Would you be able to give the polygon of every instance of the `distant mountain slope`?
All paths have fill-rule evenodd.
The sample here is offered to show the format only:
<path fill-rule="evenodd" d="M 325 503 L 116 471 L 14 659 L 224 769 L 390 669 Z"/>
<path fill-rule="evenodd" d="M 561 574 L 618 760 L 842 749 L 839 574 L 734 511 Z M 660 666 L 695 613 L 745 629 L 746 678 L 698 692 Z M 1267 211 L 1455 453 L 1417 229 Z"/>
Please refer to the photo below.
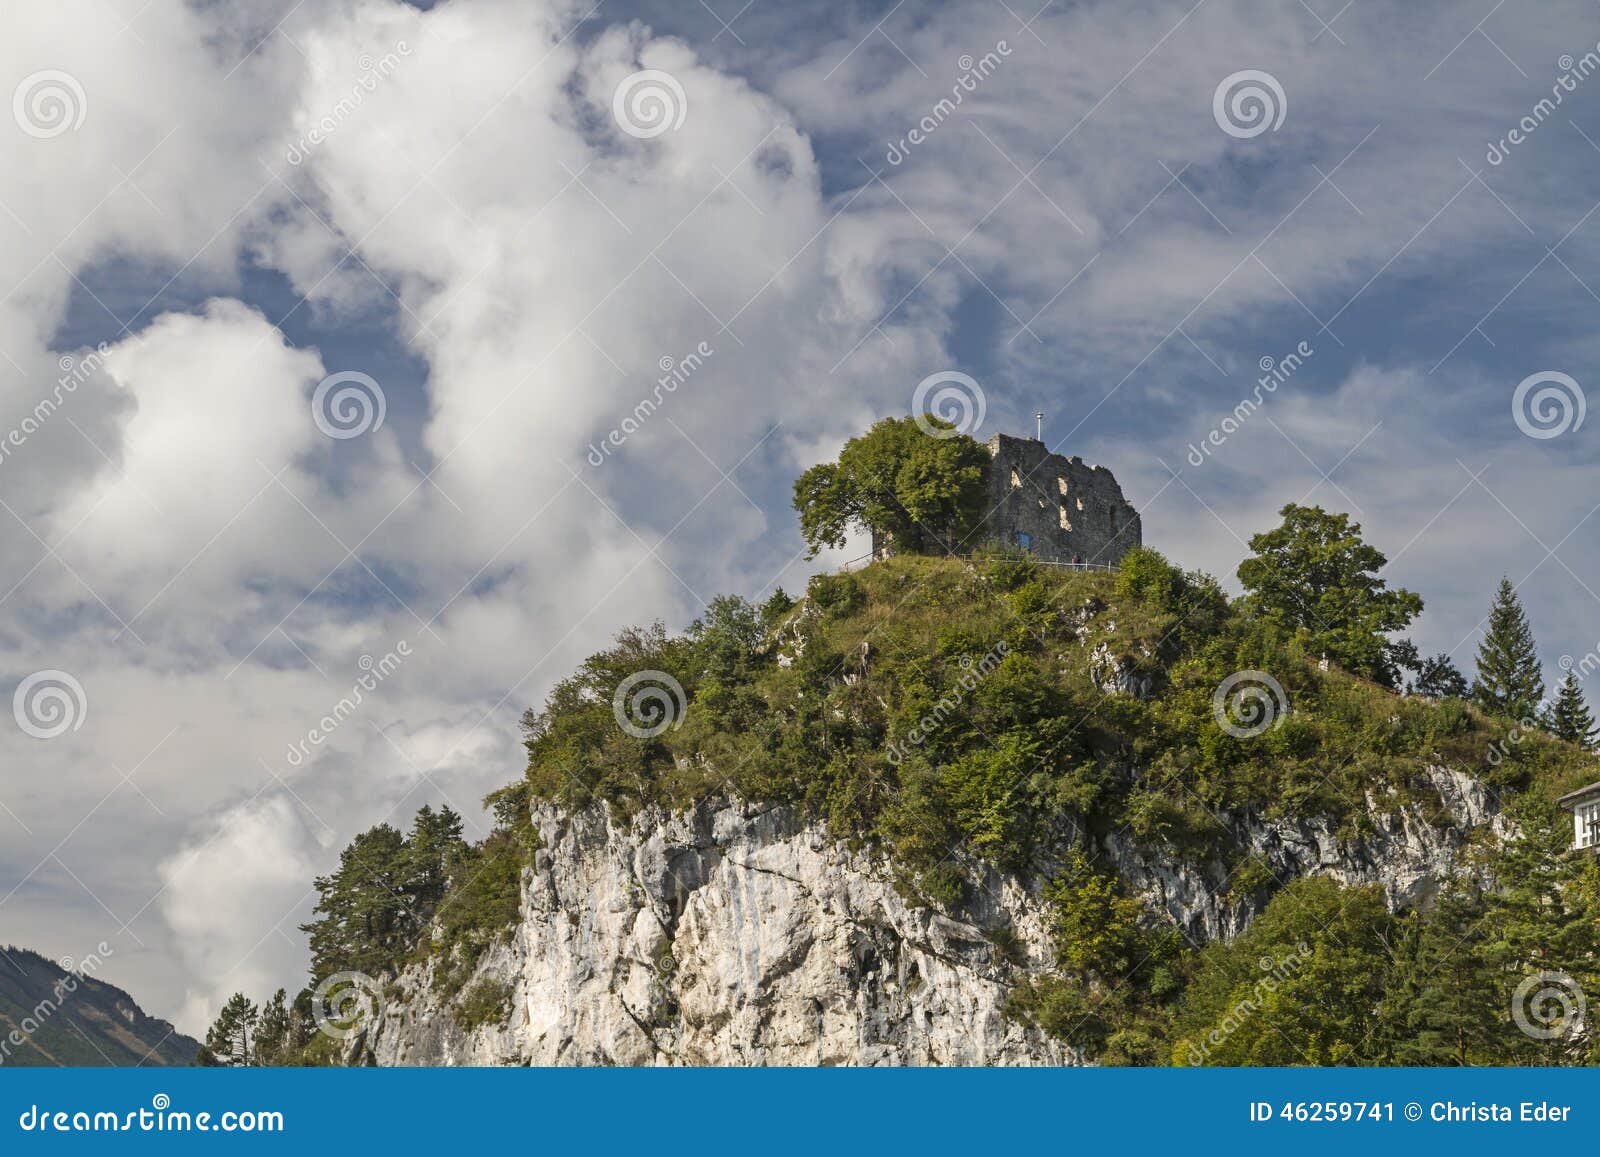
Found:
<path fill-rule="evenodd" d="M 0 951 L 0 1066 L 167 1066 L 192 1064 L 199 1047 L 198 1042 L 177 1032 L 170 1023 L 147 1015 L 125 991 L 83 974 L 68 972 L 50 959 L 26 949 L 8 947 Z"/>

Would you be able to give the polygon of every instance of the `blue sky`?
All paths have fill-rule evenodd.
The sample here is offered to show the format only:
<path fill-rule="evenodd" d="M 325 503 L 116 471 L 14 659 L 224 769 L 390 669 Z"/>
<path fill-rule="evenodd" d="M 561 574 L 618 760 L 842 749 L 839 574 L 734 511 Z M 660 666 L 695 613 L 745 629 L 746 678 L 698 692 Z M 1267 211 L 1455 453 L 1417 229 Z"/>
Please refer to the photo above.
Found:
<path fill-rule="evenodd" d="M 1351 511 L 1427 605 L 1413 637 L 1469 668 L 1489 596 L 1502 573 L 1519 585 L 1550 673 L 1600 643 L 1592 420 L 1532 438 L 1512 413 L 1519 382 L 1557 372 L 1590 391 L 1600 296 L 1600 76 L 1593 6 L 1235 2 L 871 4 L 591 4 L 458 0 L 424 9 L 389 1 L 194 5 L 158 0 L 132 19 L 112 4 L 75 0 L 24 14 L 0 54 L 0 76 L 16 95 L 62 71 L 82 123 L 60 130 L 16 104 L 0 186 L 0 428 L 14 429 L 57 381 L 61 359 L 106 341 L 106 362 L 0 466 L 0 666 L 12 686 L 39 669 L 69 671 L 85 691 L 83 725 L 56 738 L 3 737 L 0 938 L 76 957 L 111 936 L 125 981 L 192 1031 L 220 992 L 296 980 L 308 883 L 357 829 L 442 798 L 481 819 L 474 800 L 518 772 L 515 718 L 573 664 L 629 621 L 689 622 L 712 594 L 800 586 L 822 562 L 805 562 L 788 502 L 791 479 L 877 417 L 904 412 L 924 376 L 959 369 L 981 384 L 991 432 L 1029 432 L 1041 408 L 1051 446 L 1111 467 L 1142 514 L 1147 544 L 1232 582 L 1245 542 L 1291 500 Z M 365 373 L 382 390 L 383 426 L 339 440 L 308 421 L 317 382 L 338 371 Z M 416 655 L 302 767 L 283 758 L 364 668 L 404 639 Z M 613 97 L 642 70 L 671 77 L 682 123 L 655 136 L 627 132 Z M 584 454 L 701 341 L 716 351 L 598 468 Z M 1304 344 L 1314 352 L 1198 466 L 1187 453 L 1253 392 L 1261 363 Z M 1229 76 L 1267 73 L 1276 128 L 1224 125 L 1213 100 Z M 888 152 L 927 116 L 935 126 L 896 161 Z M 332 125 L 296 164 L 287 148 L 319 124 Z M 1526 139 L 1486 155 L 1527 117 Z"/>

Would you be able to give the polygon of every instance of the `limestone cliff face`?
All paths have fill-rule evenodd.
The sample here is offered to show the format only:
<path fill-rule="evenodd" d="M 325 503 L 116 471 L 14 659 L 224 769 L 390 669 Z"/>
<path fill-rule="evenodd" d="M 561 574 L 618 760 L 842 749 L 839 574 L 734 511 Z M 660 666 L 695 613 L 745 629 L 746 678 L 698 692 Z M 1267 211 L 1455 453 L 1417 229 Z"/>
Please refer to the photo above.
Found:
<path fill-rule="evenodd" d="M 508 1023 L 465 1031 L 451 1008 L 440 1008 L 424 968 L 406 972 L 365 1040 L 353 1041 L 352 1059 L 367 1053 L 377 1064 L 548 1065 L 1010 1065 L 1078 1063 L 1072 1051 L 1003 1015 L 1003 1007 L 1020 967 L 1044 968 L 1047 945 L 1043 908 L 1016 881 L 991 872 L 978 881 L 973 902 L 960 912 L 941 913 L 902 898 L 883 860 L 851 850 L 784 808 L 719 803 L 672 816 L 653 808 L 620 823 L 598 806 L 569 816 L 542 807 L 534 812 L 542 847 L 524 880 L 521 922 L 511 942 L 487 953 L 476 976 L 511 987 Z M 1011 932 L 1004 951 L 988 938 Z"/>
<path fill-rule="evenodd" d="M 1060 1065 L 1084 1062 L 1074 1051 L 1003 1014 L 1008 994 L 1020 978 L 1049 968 L 1048 914 L 1037 896 L 1014 877 L 973 867 L 967 901 L 953 912 L 930 909 L 902 896 L 884 859 L 841 843 L 788 809 L 723 802 L 672 815 L 653 808 L 620 822 L 599 806 L 570 815 L 542 807 L 533 813 L 543 847 L 524 879 L 520 922 L 511 940 L 488 951 L 466 991 L 483 982 L 508 996 L 504 1022 L 463 1028 L 458 1001 L 445 1003 L 430 989 L 430 968 L 403 973 L 368 1031 L 352 1042 L 346 1059 L 389 1065 L 932 1065 Z M 1328 873 L 1347 883 L 1381 882 L 1394 904 L 1425 898 L 1445 876 L 1460 869 L 1459 851 L 1474 828 L 1505 832 L 1491 797 L 1470 776 L 1438 767 L 1429 771 L 1441 807 L 1370 815 L 1361 836 L 1340 841 L 1326 821 L 1239 819 L 1234 834 L 1266 871 L 1281 881 L 1310 872 Z M 1112 834 L 1100 845 L 1131 888 L 1198 938 L 1232 937 L 1253 918 L 1261 899 L 1229 888 L 1229 869 L 1221 864 L 1192 864 Z"/>

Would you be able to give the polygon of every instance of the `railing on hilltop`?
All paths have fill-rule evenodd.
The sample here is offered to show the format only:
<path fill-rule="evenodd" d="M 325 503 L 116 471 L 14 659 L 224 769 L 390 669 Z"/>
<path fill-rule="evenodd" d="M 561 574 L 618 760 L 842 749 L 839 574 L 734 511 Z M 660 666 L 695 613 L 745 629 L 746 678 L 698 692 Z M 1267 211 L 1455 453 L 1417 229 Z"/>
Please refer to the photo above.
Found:
<path fill-rule="evenodd" d="M 1075 571 L 1116 572 L 1121 568 L 1119 563 L 1110 563 L 1058 561 L 1035 558 L 1029 558 L 1035 565 L 1056 567 Z M 841 564 L 833 573 L 840 574 L 847 573 L 861 569 L 875 560 L 876 556 L 870 553 Z M 967 562 L 977 561 L 970 556 L 947 555 L 943 558 L 959 558 Z M 988 561 L 1013 561 L 1006 559 L 993 559 Z"/>

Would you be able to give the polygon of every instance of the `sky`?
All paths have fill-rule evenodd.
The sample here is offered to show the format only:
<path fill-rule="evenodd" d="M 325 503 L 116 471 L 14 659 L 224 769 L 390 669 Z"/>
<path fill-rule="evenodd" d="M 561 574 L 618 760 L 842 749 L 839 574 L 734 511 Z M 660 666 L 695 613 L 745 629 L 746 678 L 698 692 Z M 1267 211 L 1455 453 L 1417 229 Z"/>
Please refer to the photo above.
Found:
<path fill-rule="evenodd" d="M 964 374 L 969 433 L 1025 433 L 1112 469 L 1142 518 L 1146 545 L 1224 580 L 1289 501 L 1348 511 L 1391 561 L 1385 577 L 1426 599 L 1410 637 L 1468 670 L 1497 581 L 1517 584 L 1551 681 L 1600 644 L 1599 417 L 1584 421 L 1600 312 L 1600 24 L 1593 4 L 986 0 L 950 4 L 323 0 L 64 0 L 6 7 L 0 39 L 0 139 L 0 688 L 14 708 L 0 734 L 0 940 L 76 961 L 94 952 L 148 1010 L 200 1034 L 227 993 L 303 984 L 313 881 L 357 832 L 445 801 L 482 834 L 481 796 L 521 774 L 519 715 L 626 624 L 688 625 L 719 592 L 756 598 L 863 553 L 863 543 L 807 561 L 789 500 L 793 478 L 880 417 L 905 413 L 930 374 Z M 356 712 L 324 719 L 363 683 Z"/>

